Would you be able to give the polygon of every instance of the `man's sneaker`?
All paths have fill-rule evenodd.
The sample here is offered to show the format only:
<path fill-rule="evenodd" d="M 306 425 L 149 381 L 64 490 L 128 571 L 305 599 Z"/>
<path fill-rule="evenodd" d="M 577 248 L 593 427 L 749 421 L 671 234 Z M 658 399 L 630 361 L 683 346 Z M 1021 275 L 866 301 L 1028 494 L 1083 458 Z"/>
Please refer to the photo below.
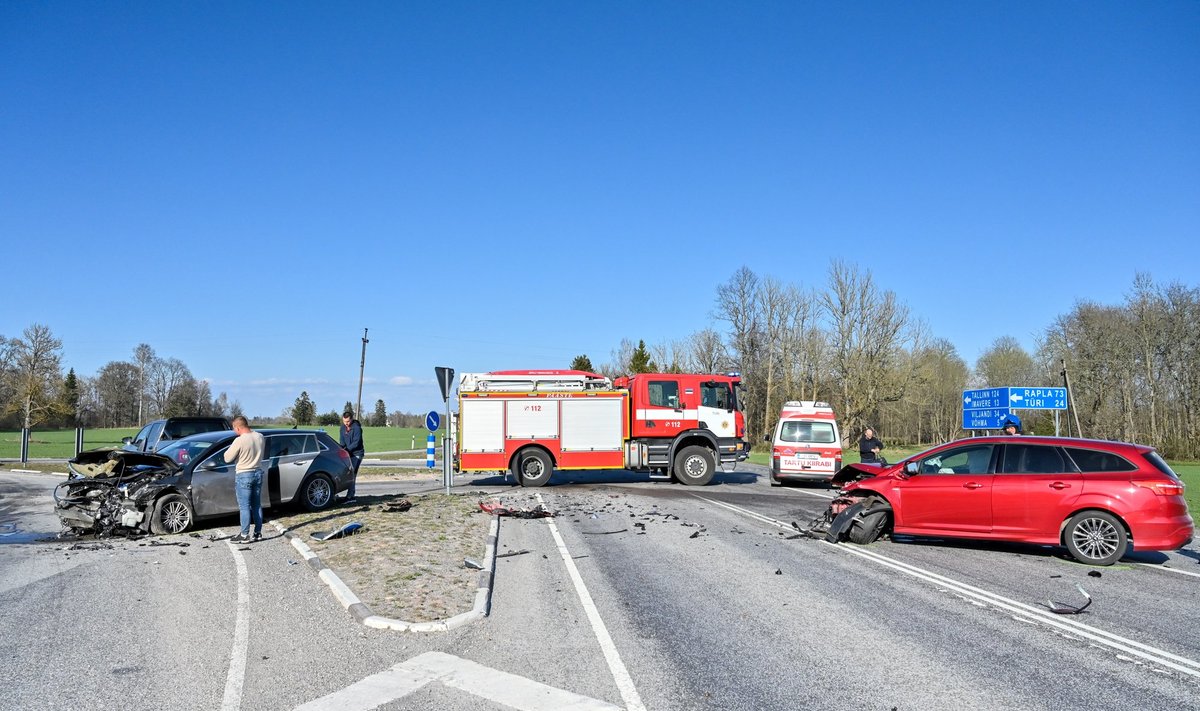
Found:
<path fill-rule="evenodd" d="M 261 532 L 258 532 L 254 533 L 252 538 L 252 542 L 258 542 L 262 540 L 262 536 Z"/>
<path fill-rule="evenodd" d="M 234 536 L 230 539 L 229 539 L 231 543 L 238 544 L 248 543 L 251 542 L 251 538 L 249 534 L 240 534 Z"/>

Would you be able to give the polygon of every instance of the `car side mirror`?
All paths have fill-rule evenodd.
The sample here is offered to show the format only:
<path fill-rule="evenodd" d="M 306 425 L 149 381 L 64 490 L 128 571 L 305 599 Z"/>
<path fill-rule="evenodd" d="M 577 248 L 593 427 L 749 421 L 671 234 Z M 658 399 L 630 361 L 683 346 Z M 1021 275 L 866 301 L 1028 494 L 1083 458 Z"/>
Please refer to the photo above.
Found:
<path fill-rule="evenodd" d="M 128 436 L 121 438 L 122 445 L 126 445 L 130 444 L 133 440 L 133 438 Z"/>
<path fill-rule="evenodd" d="M 911 476 L 919 474 L 919 468 L 918 463 L 914 461 L 910 461 L 905 464 L 904 470 L 905 474 Z"/>
<path fill-rule="evenodd" d="M 770 433 L 764 434 L 763 441 L 768 442 L 772 441 L 772 437 Z"/>

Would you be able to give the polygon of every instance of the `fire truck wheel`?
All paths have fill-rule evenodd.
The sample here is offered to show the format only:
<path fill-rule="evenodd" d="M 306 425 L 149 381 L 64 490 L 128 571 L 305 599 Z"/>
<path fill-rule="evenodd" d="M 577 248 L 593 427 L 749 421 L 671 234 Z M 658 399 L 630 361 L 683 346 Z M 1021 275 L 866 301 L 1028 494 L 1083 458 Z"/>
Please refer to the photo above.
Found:
<path fill-rule="evenodd" d="M 513 460 L 512 467 L 514 476 L 521 485 L 537 487 L 544 485 L 549 481 L 553 468 L 550 458 L 544 451 L 535 448 L 523 451 Z"/>
<path fill-rule="evenodd" d="M 676 456 L 674 466 L 674 475 L 677 480 L 688 485 L 699 486 L 708 484 L 714 476 L 715 470 L 715 457 L 712 451 L 705 447 L 694 445 L 683 448 Z"/>

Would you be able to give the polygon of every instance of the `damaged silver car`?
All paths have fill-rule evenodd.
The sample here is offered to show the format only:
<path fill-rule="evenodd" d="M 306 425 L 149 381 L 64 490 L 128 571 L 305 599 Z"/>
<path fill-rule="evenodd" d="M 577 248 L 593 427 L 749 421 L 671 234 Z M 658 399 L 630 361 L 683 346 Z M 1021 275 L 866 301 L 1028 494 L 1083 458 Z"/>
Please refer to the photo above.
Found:
<path fill-rule="evenodd" d="M 54 491 L 56 511 L 65 529 L 77 534 L 119 535 L 170 534 L 186 531 L 199 520 L 237 513 L 234 466 L 223 458 L 226 450 L 236 436 L 234 432 L 206 432 L 176 441 L 155 453 L 105 449 L 86 452 L 69 461 L 70 475 Z M 262 503 L 265 510 L 294 502 L 310 512 L 329 507 L 337 493 L 348 489 L 352 470 L 349 454 L 322 430 L 261 430 L 266 442 Z"/>

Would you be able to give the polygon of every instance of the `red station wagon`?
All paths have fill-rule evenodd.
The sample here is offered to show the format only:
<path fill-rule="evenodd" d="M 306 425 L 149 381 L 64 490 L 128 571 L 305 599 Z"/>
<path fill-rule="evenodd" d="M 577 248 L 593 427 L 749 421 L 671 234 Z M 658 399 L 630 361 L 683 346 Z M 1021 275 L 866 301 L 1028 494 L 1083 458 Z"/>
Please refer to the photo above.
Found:
<path fill-rule="evenodd" d="M 1129 551 L 1177 550 L 1193 539 L 1193 522 L 1183 495 L 1184 485 L 1154 448 L 1129 443 L 1051 437 L 999 436 L 970 438 L 941 445 L 889 466 L 847 465 L 832 479 L 835 483 L 851 482 L 843 488 L 843 508 L 860 501 L 866 505 L 847 525 L 845 532 L 854 543 L 869 543 L 889 527 L 896 534 L 997 540 L 1065 546 L 1079 562 L 1110 566 Z"/>

